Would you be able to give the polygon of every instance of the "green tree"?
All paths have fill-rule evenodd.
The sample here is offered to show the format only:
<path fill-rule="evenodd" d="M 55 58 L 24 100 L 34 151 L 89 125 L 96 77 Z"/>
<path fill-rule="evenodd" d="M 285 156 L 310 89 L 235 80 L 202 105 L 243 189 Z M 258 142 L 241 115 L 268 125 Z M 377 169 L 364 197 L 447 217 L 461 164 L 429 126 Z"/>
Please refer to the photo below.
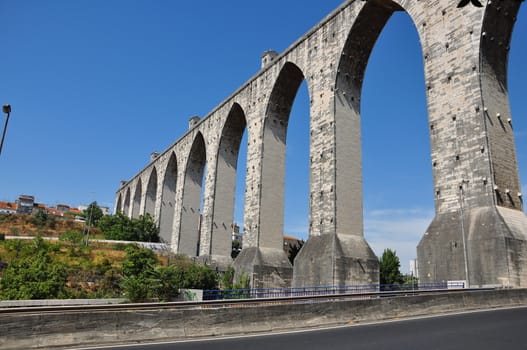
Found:
<path fill-rule="evenodd" d="M 142 301 L 151 296 L 151 292 L 154 287 L 152 276 L 158 261 L 154 253 L 150 250 L 145 248 L 141 248 L 137 246 L 128 246 L 125 251 L 126 253 L 125 258 L 122 263 L 122 268 L 123 278 L 121 282 L 121 286 L 129 299 L 134 302 Z"/>
<path fill-rule="evenodd" d="M 396 252 L 390 249 L 385 249 L 379 261 L 380 269 L 380 284 L 400 284 L 404 282 L 403 277 L 400 271 L 400 261 L 396 254 Z"/>
<path fill-rule="evenodd" d="M 146 213 L 145 215 L 141 215 L 138 219 L 132 219 L 132 226 L 134 229 L 134 237 L 136 241 L 149 242 L 159 242 L 160 238 L 159 237 L 159 229 L 155 222 L 150 214 Z"/>
<path fill-rule="evenodd" d="M 144 301 L 148 298 L 150 293 L 151 281 L 145 276 L 131 276 L 123 277 L 121 282 L 121 286 L 124 291 L 127 298 L 132 302 L 139 302 Z"/>
<path fill-rule="evenodd" d="M 301 249 L 305 242 L 304 240 L 300 240 L 299 239 L 298 244 L 294 244 L 289 246 L 288 254 L 288 258 L 292 265 L 293 264 L 294 266 L 294 260 Z"/>
<path fill-rule="evenodd" d="M 233 288 L 234 276 L 235 272 L 233 267 L 229 265 L 229 268 L 219 276 L 220 288 L 223 290 L 229 290 Z"/>
<path fill-rule="evenodd" d="M 53 230 L 56 226 L 56 221 L 55 217 L 49 215 L 43 210 L 38 210 L 38 212 L 31 218 L 30 222 L 34 225 L 41 229 L 45 227 L 52 228 Z"/>
<path fill-rule="evenodd" d="M 88 207 L 83 211 L 83 214 L 86 220 L 86 224 L 89 226 L 96 226 L 101 218 L 103 217 L 103 212 L 101 208 L 98 205 L 96 201 L 93 201 L 95 202 L 90 203 Z"/>
<path fill-rule="evenodd" d="M 184 274 L 184 278 L 180 288 L 197 289 L 216 289 L 217 285 L 217 273 L 208 266 L 197 264 L 192 264 L 188 270 Z"/>
<path fill-rule="evenodd" d="M 106 215 L 101 218 L 98 223 L 98 228 L 100 229 L 107 239 L 122 240 L 127 240 L 127 236 L 132 230 L 131 220 L 119 212 L 112 216 Z"/>
<path fill-rule="evenodd" d="M 125 250 L 126 254 L 124 259 L 122 263 L 122 272 L 125 277 L 134 276 L 145 276 L 150 274 L 154 269 L 158 262 L 157 258 L 152 250 L 146 248 L 142 248 L 135 245 L 129 245 Z"/>
<path fill-rule="evenodd" d="M 239 240 L 236 239 L 232 241 L 232 243 L 231 258 L 235 259 L 238 256 L 242 249 L 241 244 Z"/>
<path fill-rule="evenodd" d="M 23 253 L 11 261 L 7 268 L 6 268 L 0 281 L 0 298 L 13 300 L 22 299 L 45 299 L 62 298 L 67 296 L 66 289 L 66 279 L 67 275 L 65 267 L 57 261 L 52 259 L 50 253 L 53 249 L 48 243 L 38 237 L 28 244 L 22 249 Z"/>
<path fill-rule="evenodd" d="M 178 296 L 180 287 L 183 279 L 183 271 L 172 266 L 166 267 L 159 267 L 154 270 L 152 274 L 153 285 L 152 288 L 152 295 L 162 301 L 169 301 L 174 298 Z"/>
<path fill-rule="evenodd" d="M 148 214 L 143 215 L 136 219 L 131 219 L 120 213 L 118 213 L 112 216 L 106 215 L 101 218 L 98 223 L 98 228 L 100 229 L 107 239 L 150 242 L 159 242 L 159 230 L 152 217 Z"/>

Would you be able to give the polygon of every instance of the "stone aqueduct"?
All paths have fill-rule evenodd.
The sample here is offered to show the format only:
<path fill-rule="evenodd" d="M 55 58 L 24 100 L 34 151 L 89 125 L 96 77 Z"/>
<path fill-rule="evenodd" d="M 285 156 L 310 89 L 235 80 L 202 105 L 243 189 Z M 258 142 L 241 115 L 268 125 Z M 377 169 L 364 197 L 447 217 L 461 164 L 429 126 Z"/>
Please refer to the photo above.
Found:
<path fill-rule="evenodd" d="M 345 285 L 378 282 L 378 261 L 363 236 L 360 107 L 362 82 L 368 58 L 379 34 L 394 11 L 406 11 L 414 22 L 420 38 L 424 65 L 434 183 L 435 217 L 417 247 L 421 281 L 466 280 L 473 285 L 495 285 L 527 286 L 527 223 L 520 190 L 507 88 L 507 60 L 511 34 L 521 2 L 516 0 L 484 0 L 481 8 L 471 5 L 456 9 L 457 0 L 348 0 L 280 55 L 269 52 L 263 57 L 262 69 L 205 117 L 191 119 L 189 131 L 159 155 L 153 155 L 151 163 L 117 190 L 115 210 L 132 217 L 149 212 L 158 221 L 162 238 L 171 243 L 172 251 L 224 265 L 230 263 L 231 237 L 238 153 L 243 132 L 247 129 L 248 139 L 244 225 L 244 248 L 234 263 L 236 274 L 249 273 L 254 287 L 276 286 Z M 285 147 L 289 114 L 298 88 L 305 79 L 310 97 L 310 159 L 309 238 L 292 267 L 282 250 Z M 199 211 L 202 186 L 204 190 L 202 220 Z"/>

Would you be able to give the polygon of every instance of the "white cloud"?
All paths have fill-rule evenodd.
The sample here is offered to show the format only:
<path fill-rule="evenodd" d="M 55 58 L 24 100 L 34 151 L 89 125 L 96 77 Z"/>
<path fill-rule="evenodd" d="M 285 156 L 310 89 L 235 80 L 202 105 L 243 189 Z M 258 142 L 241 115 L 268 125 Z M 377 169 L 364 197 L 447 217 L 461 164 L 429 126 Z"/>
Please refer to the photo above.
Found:
<path fill-rule="evenodd" d="M 416 258 L 416 249 L 417 245 L 433 218 L 434 214 L 432 210 L 412 209 L 390 209 L 386 210 L 376 210 L 365 214 L 364 225 L 365 237 L 377 256 L 381 256 L 384 249 L 389 248 L 396 251 L 401 263 L 401 272 L 408 272 L 409 268 L 409 261 Z"/>
<path fill-rule="evenodd" d="M 429 215 L 430 211 L 425 210 L 421 209 L 381 209 L 379 210 L 373 210 L 366 213 L 365 214 L 366 217 L 375 217 L 398 216 L 407 216 L 411 215 L 414 216 L 418 216 Z"/>
<path fill-rule="evenodd" d="M 364 227 L 365 237 L 371 247 L 377 256 L 381 256 L 384 249 L 389 248 L 396 251 L 401 263 L 401 271 L 406 274 L 409 270 L 409 261 L 416 258 L 416 251 L 417 245 L 434 216 L 433 210 L 416 209 L 383 209 L 366 212 L 364 216 Z M 297 237 L 306 240 L 307 236 L 308 228 L 300 223 L 295 223 L 285 228 L 285 234 Z"/>

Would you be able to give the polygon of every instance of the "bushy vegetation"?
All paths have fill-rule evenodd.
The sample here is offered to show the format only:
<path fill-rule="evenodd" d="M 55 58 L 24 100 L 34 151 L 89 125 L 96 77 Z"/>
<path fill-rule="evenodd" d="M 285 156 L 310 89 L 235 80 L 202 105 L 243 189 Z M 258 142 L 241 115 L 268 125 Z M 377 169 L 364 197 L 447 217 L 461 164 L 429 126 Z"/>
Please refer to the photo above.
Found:
<path fill-rule="evenodd" d="M 82 215 L 85 219 L 88 226 L 93 226 L 97 225 L 100 219 L 104 216 L 103 213 L 102 209 L 98 206 L 96 201 L 94 201 L 84 210 Z"/>
<path fill-rule="evenodd" d="M 66 287 L 66 273 L 63 264 L 53 259 L 50 250 L 51 246 L 39 237 L 28 244 L 19 244 L 20 242 L 7 246 L 15 252 L 17 258 L 11 261 L 0 279 L 0 295 L 2 299 L 38 299 L 63 298 L 67 296 Z"/>
<path fill-rule="evenodd" d="M 122 265 L 123 277 L 122 286 L 128 298 L 133 301 L 141 301 L 150 298 L 154 298 L 165 301 L 175 298 L 178 294 L 179 288 L 194 289 L 216 289 L 218 276 L 210 267 L 193 263 L 187 257 L 179 256 L 172 260 L 171 264 L 167 266 L 160 266 L 158 260 L 152 251 L 134 246 L 131 246 L 126 249 L 126 257 Z"/>
<path fill-rule="evenodd" d="M 1 262 L 4 268 L 0 270 L 0 299 L 38 299 L 104 297 L 116 297 L 121 295 L 120 289 L 111 287 L 115 285 L 115 280 L 120 279 L 119 262 L 125 254 L 116 255 L 106 249 L 99 249 L 95 250 L 80 243 L 74 243 L 78 240 L 51 242 L 38 236 L 32 240 L 7 240 L 0 243 Z M 110 262 L 110 258 L 116 261 L 116 268 Z M 70 235 L 77 236 L 73 231 L 64 236 Z"/>
<path fill-rule="evenodd" d="M 118 240 L 148 242 L 160 242 L 159 230 L 151 215 L 147 214 L 143 215 L 138 218 L 129 218 L 121 213 L 113 215 L 104 215 L 97 202 L 92 202 L 81 216 L 85 218 L 86 222 L 75 222 L 72 218 L 68 217 L 61 218 L 48 214 L 44 211 L 38 211 L 35 215 L 8 214 L 0 213 L 0 234 L 7 235 L 37 236 L 35 235 L 61 237 L 68 233 L 76 232 L 82 232 L 83 235 L 93 237 L 114 240 Z M 89 237 L 83 237 L 86 241 Z"/>
<path fill-rule="evenodd" d="M 106 250 L 83 244 L 83 233 L 72 231 L 64 233 L 58 242 L 51 242 L 38 237 L 33 240 L 9 240 L 0 242 L 0 295 L 0 299 L 14 300 L 19 299 L 89 298 L 116 297 L 126 297 L 133 301 L 143 301 L 149 299 L 170 300 L 176 297 L 180 288 L 205 289 L 217 289 L 218 274 L 209 267 L 193 263 L 189 258 L 180 256 L 173 257 L 167 265 L 168 260 L 157 256 L 153 251 L 130 244 L 123 250 Z"/>
<path fill-rule="evenodd" d="M 124 243 L 104 243 L 87 239 L 94 237 L 114 240 L 159 242 L 159 231 L 152 217 L 147 214 L 136 219 L 131 219 L 120 213 L 112 216 L 104 215 L 95 201 L 83 212 L 87 223 L 81 223 L 55 217 L 44 212 L 31 215 L 0 214 L 0 234 L 28 236 L 36 236 L 35 239 L 14 239 L 0 240 L 0 299 L 104 298 L 126 297 L 134 301 L 140 301 L 153 299 L 170 300 L 176 298 L 180 289 L 217 289 L 222 275 L 207 266 L 194 263 L 190 258 L 172 255 L 165 251 L 161 256 L 156 255 L 153 251 Z M 226 274 L 229 282 L 224 284 L 229 288 L 240 288 L 248 286 L 248 279 L 232 284 L 233 271 Z M 56 241 L 44 239 L 39 236 L 55 237 Z"/>
<path fill-rule="evenodd" d="M 48 215 L 45 211 L 39 210 L 36 214 L 32 216 L 30 222 L 37 227 L 41 229 L 44 228 L 56 229 L 56 219 L 54 216 Z"/>
<path fill-rule="evenodd" d="M 82 231 L 84 227 L 84 223 L 76 222 L 71 219 L 59 218 L 40 211 L 34 215 L 18 214 L 12 214 L 0 213 L 0 234 L 20 236 L 33 236 L 37 235 L 58 237 L 62 233 L 67 230 L 75 230 Z"/>
<path fill-rule="evenodd" d="M 106 239 L 131 241 L 154 242 L 159 242 L 159 230 L 152 217 L 148 214 L 143 215 L 136 219 L 127 217 L 121 213 L 118 213 L 112 216 L 106 215 L 98 220 L 97 226 Z"/>

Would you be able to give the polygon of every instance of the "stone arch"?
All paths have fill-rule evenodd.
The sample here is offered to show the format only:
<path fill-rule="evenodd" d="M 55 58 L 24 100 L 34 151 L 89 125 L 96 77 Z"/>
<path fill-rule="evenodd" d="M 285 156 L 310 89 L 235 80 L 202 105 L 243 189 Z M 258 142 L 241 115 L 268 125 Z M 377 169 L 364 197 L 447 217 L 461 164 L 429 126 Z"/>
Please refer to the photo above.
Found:
<path fill-rule="evenodd" d="M 115 214 L 116 213 L 122 212 L 122 195 L 123 194 L 119 193 L 116 206 L 115 210 Z"/>
<path fill-rule="evenodd" d="M 175 211 L 176 191 L 178 167 L 176 155 L 172 152 L 166 167 L 162 187 L 159 221 L 160 237 L 163 242 L 171 242 L 172 238 L 172 234 Z"/>
<path fill-rule="evenodd" d="M 372 0 L 364 2 L 348 33 L 339 56 L 337 56 L 334 86 L 330 87 L 334 92 L 332 109 L 333 120 L 329 119 L 326 125 L 320 125 L 320 130 L 313 130 L 316 134 L 313 141 L 319 145 L 317 154 L 311 153 L 311 174 L 324 173 L 326 178 L 316 177 L 326 184 L 319 187 L 311 185 L 310 237 L 295 259 L 293 286 L 370 284 L 379 282 L 379 271 L 378 258 L 364 238 L 360 107 L 363 78 L 369 58 L 378 37 L 394 11 L 402 11 L 403 7 L 392 1 Z M 333 144 L 327 141 L 329 134 L 334 137 Z"/>
<path fill-rule="evenodd" d="M 132 205 L 132 213 L 131 217 L 134 218 L 138 218 L 140 214 L 140 210 L 142 194 L 142 182 L 140 178 L 139 178 L 137 182 Z"/>
<path fill-rule="evenodd" d="M 291 109 L 298 90 L 304 78 L 304 74 L 294 63 L 286 62 L 282 68 L 272 90 L 267 107 L 264 124 L 263 137 L 262 167 L 260 195 L 260 211 L 258 229 L 260 233 L 259 244 L 262 247 L 282 249 L 283 241 L 282 237 L 284 221 L 285 160 L 287 128 Z"/>
<path fill-rule="evenodd" d="M 245 114 L 240 104 L 234 103 L 228 115 L 222 130 L 217 156 L 215 181 L 214 190 L 214 198 L 212 232 L 210 243 L 211 245 L 210 249 L 211 255 L 226 256 L 230 256 L 231 252 L 231 237 L 234 214 L 235 190 L 239 153 L 241 141 L 247 125 Z"/>
<path fill-rule="evenodd" d="M 204 138 L 200 131 L 195 136 L 186 164 L 183 187 L 183 196 L 181 214 L 180 226 L 177 245 L 177 252 L 183 254 L 190 256 L 195 256 L 199 255 L 199 249 L 200 239 L 199 235 L 201 222 L 200 204 L 203 182 L 203 177 L 206 165 L 206 146 Z"/>
<path fill-rule="evenodd" d="M 335 84 L 335 119 L 336 129 L 336 191 L 338 195 L 334 223 L 336 232 L 359 234 L 363 233 L 363 217 L 362 170 L 361 133 L 360 113 L 362 88 L 365 70 L 371 53 L 380 34 L 394 11 L 405 11 L 399 5 L 391 1 L 368 1 L 364 6 L 355 21 L 349 33 L 340 58 Z"/>
<path fill-rule="evenodd" d="M 130 189 L 129 186 L 126 190 L 125 198 L 123 206 L 123 213 L 125 216 L 129 216 L 131 214 L 129 213 L 130 207 Z"/>
<path fill-rule="evenodd" d="M 153 167 L 147 186 L 146 191 L 145 204 L 144 213 L 152 216 L 153 218 L 155 215 L 155 204 L 157 196 L 157 185 L 158 181 L 157 176 L 157 171 L 155 167 Z"/>

